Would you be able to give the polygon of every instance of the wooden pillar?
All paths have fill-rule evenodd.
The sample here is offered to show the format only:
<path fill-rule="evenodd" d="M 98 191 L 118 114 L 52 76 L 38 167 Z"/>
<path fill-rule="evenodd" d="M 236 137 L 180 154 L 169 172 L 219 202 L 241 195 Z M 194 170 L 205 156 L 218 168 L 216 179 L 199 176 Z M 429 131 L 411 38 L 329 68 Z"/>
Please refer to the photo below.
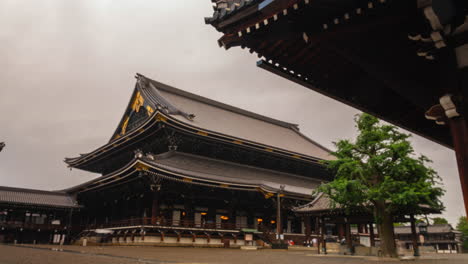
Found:
<path fill-rule="evenodd" d="M 122 211 L 123 216 L 123 220 L 128 220 L 129 216 L 128 218 L 129 201 L 127 196 L 126 198 L 124 194 L 123 203 L 123 213 Z"/>
<path fill-rule="evenodd" d="M 339 240 L 341 241 L 345 236 L 345 224 L 338 224 L 338 228 Z"/>
<path fill-rule="evenodd" d="M 314 232 L 316 236 L 317 244 L 317 253 L 320 254 L 320 250 L 321 242 L 319 236 L 321 232 L 320 231 L 320 219 L 319 217 L 315 217 L 315 228 Z"/>
<path fill-rule="evenodd" d="M 276 223 L 277 239 L 280 240 L 281 240 L 281 238 L 280 236 L 282 232 L 281 215 L 281 199 L 280 192 L 278 192 L 277 195 L 277 208 Z"/>
<path fill-rule="evenodd" d="M 353 253 L 352 248 L 352 241 L 351 232 L 350 223 L 348 222 L 346 222 L 345 227 L 346 243 L 349 255 Z"/>
<path fill-rule="evenodd" d="M 315 221 L 314 232 L 317 236 L 317 238 L 320 233 L 320 219 L 319 217 L 315 217 Z"/>
<path fill-rule="evenodd" d="M 159 214 L 159 193 L 158 191 L 154 191 L 153 196 L 152 204 L 151 219 L 151 223 L 152 225 L 156 225 L 158 216 Z"/>
<path fill-rule="evenodd" d="M 369 233 L 368 229 L 368 225 L 366 224 L 364 224 L 364 233 L 367 234 Z"/>
<path fill-rule="evenodd" d="M 322 215 L 321 220 L 321 224 L 322 228 L 321 233 L 322 249 L 322 253 L 325 254 L 327 254 L 326 243 L 326 236 L 325 238 L 326 230 L 325 219 Z"/>
<path fill-rule="evenodd" d="M 464 199 L 466 215 L 468 215 L 468 121 L 462 116 L 454 118 L 449 119 L 449 124 L 452 136 L 458 167 L 461 186 Z M 465 89 L 468 89 L 466 86 Z"/>
<path fill-rule="evenodd" d="M 461 116 L 450 118 L 447 112 L 446 106 L 444 106 L 447 115 L 450 119 L 449 124 L 451 131 L 458 167 L 460 179 L 465 205 L 465 215 L 468 215 L 468 41 L 465 37 L 454 50 L 456 59 L 455 60 L 457 68 L 455 79 L 458 81 L 454 83 L 455 88 L 448 92 L 458 97 L 459 102 L 456 106 L 456 111 Z M 448 78 L 452 78 L 452 76 L 448 76 Z"/>
<path fill-rule="evenodd" d="M 70 237 L 72 232 L 71 228 L 72 229 L 73 210 L 73 208 L 71 208 L 69 212 L 67 227 L 67 232 L 66 236 L 67 242 L 68 240 L 71 244 L 71 239 Z"/>
<path fill-rule="evenodd" d="M 363 225 L 362 224 L 358 224 L 357 226 L 358 228 L 358 232 L 359 234 L 363 233 Z"/>
<path fill-rule="evenodd" d="M 371 247 L 375 247 L 375 236 L 374 232 L 373 223 L 370 223 L 369 226 L 370 237 L 370 241 Z"/>
<path fill-rule="evenodd" d="M 305 240 L 306 244 L 310 244 L 311 230 L 311 221 L 310 216 L 306 216 L 308 215 L 304 216 L 303 215 L 303 220 L 305 224 Z"/>

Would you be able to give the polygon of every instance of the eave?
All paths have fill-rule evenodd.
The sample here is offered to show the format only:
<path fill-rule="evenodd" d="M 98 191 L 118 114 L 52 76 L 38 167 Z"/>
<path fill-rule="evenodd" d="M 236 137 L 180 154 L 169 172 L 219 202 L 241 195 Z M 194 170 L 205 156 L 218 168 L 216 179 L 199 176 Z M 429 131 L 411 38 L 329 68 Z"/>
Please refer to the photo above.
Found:
<path fill-rule="evenodd" d="M 151 161 L 148 157 L 141 156 L 136 158 L 120 169 L 114 172 L 66 190 L 67 192 L 77 194 L 95 191 L 99 191 L 132 181 L 142 177 L 154 177 L 186 184 L 192 184 L 207 187 L 241 191 L 261 192 L 268 198 L 280 192 L 281 197 L 310 201 L 312 195 L 303 193 L 302 194 L 289 191 L 281 191 L 262 184 L 254 183 L 242 183 L 242 181 L 236 181 L 228 177 L 215 178 L 211 179 L 197 176 L 198 172 L 193 172 L 173 169 L 169 166 L 163 166 Z M 319 181 L 310 178 L 310 181 Z M 287 174 L 285 174 L 285 179 L 287 182 Z M 297 176 L 289 176 L 292 177 L 299 177 Z"/>
<path fill-rule="evenodd" d="M 142 134 L 146 131 L 156 130 L 163 126 L 171 127 L 197 137 L 202 137 L 217 141 L 242 147 L 248 148 L 267 153 L 293 159 L 319 164 L 321 159 L 295 152 L 293 152 L 254 142 L 239 138 L 234 137 L 197 127 L 180 121 L 166 114 L 156 110 L 149 119 L 139 127 L 132 130 L 123 136 L 81 157 L 69 159 L 65 159 L 65 161 L 69 167 L 79 168 L 80 169 L 87 165 L 97 161 L 124 147 L 126 147 L 130 140 L 139 141 Z M 304 137 L 304 136 L 297 131 L 295 132 Z"/>

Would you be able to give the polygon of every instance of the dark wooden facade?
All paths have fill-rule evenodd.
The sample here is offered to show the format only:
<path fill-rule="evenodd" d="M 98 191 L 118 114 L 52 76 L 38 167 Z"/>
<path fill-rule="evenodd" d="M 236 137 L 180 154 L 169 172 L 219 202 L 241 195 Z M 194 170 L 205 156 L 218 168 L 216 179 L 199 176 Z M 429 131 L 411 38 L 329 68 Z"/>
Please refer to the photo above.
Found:
<path fill-rule="evenodd" d="M 81 208 L 72 197 L 65 193 L 44 191 L 0 186 L 0 243 L 68 243 L 79 227 L 72 225 L 73 221 L 73 212 L 78 213 Z"/>

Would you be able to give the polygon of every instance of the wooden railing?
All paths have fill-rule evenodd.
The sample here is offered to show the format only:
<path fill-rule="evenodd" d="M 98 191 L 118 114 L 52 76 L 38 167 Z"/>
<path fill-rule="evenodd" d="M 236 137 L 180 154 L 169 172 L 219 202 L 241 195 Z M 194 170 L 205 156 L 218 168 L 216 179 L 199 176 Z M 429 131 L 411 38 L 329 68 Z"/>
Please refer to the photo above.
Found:
<path fill-rule="evenodd" d="M 220 229 L 239 230 L 245 228 L 253 228 L 253 226 L 237 224 L 235 223 L 209 223 L 200 221 L 186 220 L 175 220 L 157 219 L 153 219 L 149 217 L 144 218 L 132 218 L 123 220 L 113 221 L 106 223 L 102 223 L 87 225 L 87 229 L 104 228 L 120 227 L 141 226 L 159 226 L 163 227 L 184 228 L 216 229 Z"/>
<path fill-rule="evenodd" d="M 44 224 L 28 223 L 27 221 L 26 223 L 19 221 L 9 221 L 5 222 L 0 222 L 0 227 L 11 228 L 19 228 L 35 230 L 62 230 L 66 228 L 66 225 L 57 225 L 48 223 Z"/>

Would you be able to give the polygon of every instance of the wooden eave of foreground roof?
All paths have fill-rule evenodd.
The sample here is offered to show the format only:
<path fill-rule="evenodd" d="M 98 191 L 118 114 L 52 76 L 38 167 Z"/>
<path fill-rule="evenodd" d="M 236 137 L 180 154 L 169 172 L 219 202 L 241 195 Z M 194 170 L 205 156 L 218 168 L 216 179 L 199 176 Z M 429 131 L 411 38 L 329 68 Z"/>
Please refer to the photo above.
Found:
<path fill-rule="evenodd" d="M 256 184 L 242 183 L 230 181 L 202 178 L 173 170 L 168 167 L 155 165 L 152 160 L 157 160 L 159 156 L 163 156 L 171 152 L 155 155 L 151 159 L 146 156 L 136 157 L 126 165 L 116 171 L 76 186 L 75 186 L 62 191 L 72 194 L 76 194 L 94 191 L 100 191 L 118 185 L 124 184 L 142 177 L 151 177 L 153 176 L 164 179 L 189 184 L 199 185 L 208 187 L 225 189 L 243 191 L 261 192 L 268 198 L 281 191 L 282 197 L 308 201 L 312 199 L 311 195 L 277 190 Z M 285 175 L 285 181 L 287 181 L 287 177 L 300 177 L 302 176 L 284 173 L 280 173 Z M 260 170 L 266 170 L 259 168 L 253 168 Z M 197 174 L 197 172 L 192 173 Z M 309 180 L 314 181 L 314 179 Z"/>
<path fill-rule="evenodd" d="M 225 35 L 219 40 L 219 44 L 227 49 L 233 46 L 248 48 L 251 53 L 255 52 L 262 60 L 257 64 L 262 68 L 337 100 L 383 119 L 450 148 L 453 144 L 448 130 L 422 118 L 430 107 L 445 93 L 438 77 L 443 71 L 444 62 L 428 61 L 415 55 L 419 46 L 411 44 L 406 34 L 417 13 L 417 8 L 407 1 L 366 1 L 352 9 L 345 10 L 339 4 L 335 9 L 331 2 L 328 9 L 336 11 L 317 15 L 316 6 L 326 6 L 325 2 L 300 0 L 294 1 L 273 1 L 289 5 L 280 10 L 274 10 L 267 14 L 257 14 L 248 19 L 236 22 L 223 31 Z"/>

